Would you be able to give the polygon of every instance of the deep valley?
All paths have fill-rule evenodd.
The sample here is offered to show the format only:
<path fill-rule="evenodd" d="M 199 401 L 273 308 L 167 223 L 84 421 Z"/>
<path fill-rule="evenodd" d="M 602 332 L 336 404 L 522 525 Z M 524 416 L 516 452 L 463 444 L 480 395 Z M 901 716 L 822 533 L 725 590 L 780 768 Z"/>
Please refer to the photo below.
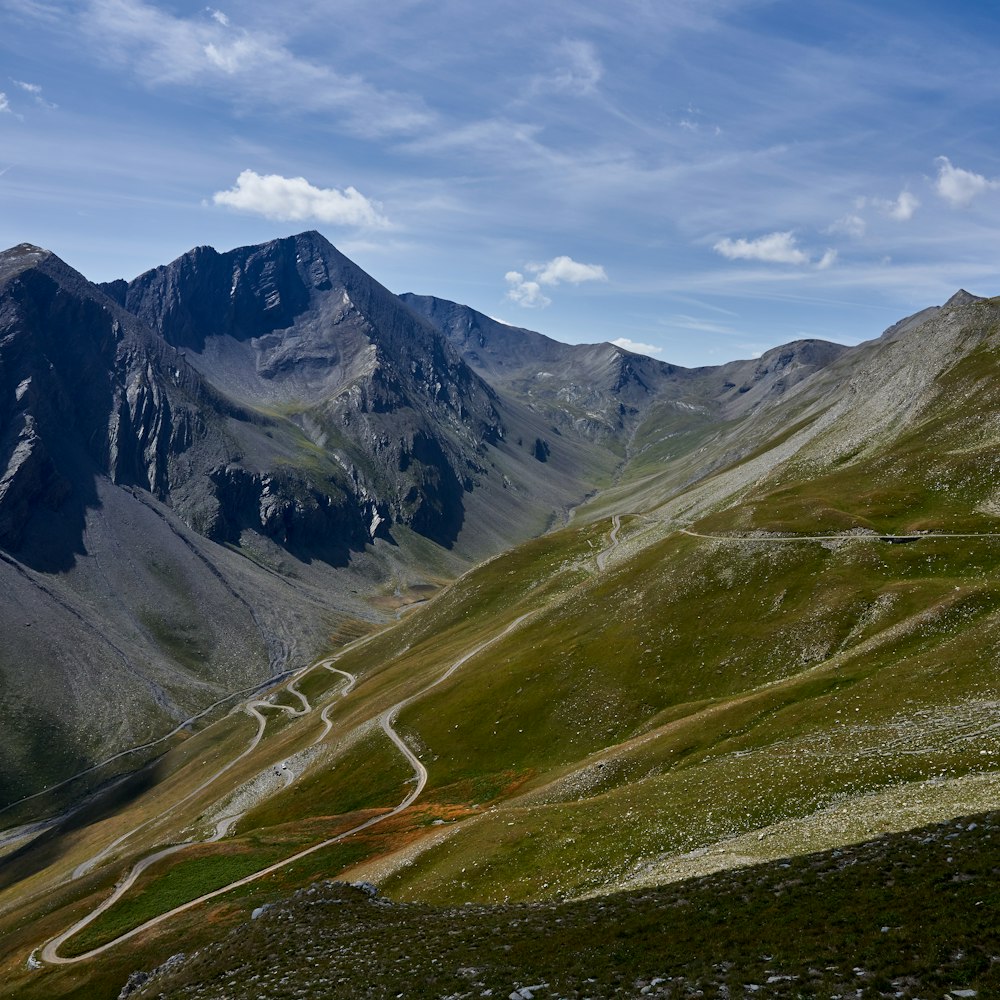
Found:
<path fill-rule="evenodd" d="M 854 348 L 808 339 L 714 368 L 679 368 L 608 344 L 566 345 L 431 296 L 392 295 L 315 232 L 222 253 L 204 246 L 132 280 L 94 285 L 47 251 L 25 244 L 0 255 L 0 747 L 0 980 L 8 997 L 115 997 L 135 970 L 167 969 L 132 981 L 136 997 L 365 996 L 375 997 L 836 996 L 991 996 L 998 987 L 996 812 L 1000 802 L 1000 301 L 959 292 Z"/>

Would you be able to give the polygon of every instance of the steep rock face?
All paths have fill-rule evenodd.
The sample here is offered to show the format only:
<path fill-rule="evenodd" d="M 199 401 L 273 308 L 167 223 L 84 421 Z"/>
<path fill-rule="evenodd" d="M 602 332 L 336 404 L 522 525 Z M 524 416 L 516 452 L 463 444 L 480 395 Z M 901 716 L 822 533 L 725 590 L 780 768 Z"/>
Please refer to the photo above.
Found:
<path fill-rule="evenodd" d="M 336 463 L 337 501 L 317 499 L 324 491 L 279 475 L 267 463 L 247 464 L 244 479 L 267 481 L 283 522 L 288 511 L 341 512 L 336 522 L 352 504 L 359 512 L 349 530 L 374 523 L 384 532 L 396 521 L 448 547 L 455 541 L 465 519 L 462 494 L 487 475 L 486 449 L 504 438 L 504 422 L 496 394 L 464 363 L 439 334 L 315 232 L 222 254 L 202 247 L 127 284 L 107 286 L 130 311 L 161 333 L 203 376 L 248 407 L 279 412 L 299 426 L 307 439 Z M 228 538 L 234 525 L 247 522 L 246 511 L 223 510 L 217 519 Z M 265 534 L 274 531 L 274 517 L 263 519 Z M 315 497 L 302 507 L 303 489 Z"/>
<path fill-rule="evenodd" d="M 88 503 L 94 475 L 107 475 L 113 482 L 140 486 L 161 498 L 168 492 L 170 459 L 193 444 L 191 404 L 182 398 L 197 387 L 197 376 L 175 354 L 53 255 L 26 244 L 0 255 L 0 466 L 0 542 L 15 548 L 36 509 L 55 511 Z M 169 370 L 177 400 L 172 406 L 165 372 Z"/>

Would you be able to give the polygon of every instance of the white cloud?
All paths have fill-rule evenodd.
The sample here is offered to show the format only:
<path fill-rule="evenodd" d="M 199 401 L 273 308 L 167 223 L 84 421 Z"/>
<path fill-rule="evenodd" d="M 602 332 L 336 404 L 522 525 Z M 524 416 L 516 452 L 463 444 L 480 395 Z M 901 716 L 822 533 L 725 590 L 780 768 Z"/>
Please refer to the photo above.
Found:
<path fill-rule="evenodd" d="M 211 8 L 206 8 L 212 18 L 218 23 L 224 27 L 230 27 L 230 21 L 227 15 L 223 12 L 217 9 Z"/>
<path fill-rule="evenodd" d="M 14 80 L 14 84 L 21 89 L 32 96 L 36 104 L 47 109 L 52 110 L 56 109 L 57 105 L 46 100 L 42 95 L 42 88 L 40 85 L 26 81 Z"/>
<path fill-rule="evenodd" d="M 532 92 L 551 91 L 579 96 L 589 96 L 595 92 L 604 72 L 603 66 L 596 49 L 590 42 L 566 39 L 555 49 L 561 64 L 552 74 L 534 77 L 531 86 Z"/>
<path fill-rule="evenodd" d="M 947 157 L 941 156 L 936 159 L 939 170 L 936 186 L 937 193 L 955 207 L 966 207 L 973 199 L 987 191 L 1000 188 L 1000 180 L 988 179 L 984 176 L 953 166 Z"/>
<path fill-rule="evenodd" d="M 836 249 L 828 248 L 816 265 L 817 269 L 821 270 L 825 270 L 834 264 L 838 256 L 838 253 Z"/>
<path fill-rule="evenodd" d="M 552 302 L 542 291 L 542 286 L 555 286 L 563 283 L 578 284 L 588 281 L 607 281 L 607 275 L 602 265 L 581 263 L 565 255 L 560 255 L 544 263 L 529 263 L 525 268 L 533 277 L 528 279 L 521 272 L 514 270 L 507 272 L 505 279 L 508 284 L 507 298 L 525 307 L 534 308 L 546 307 Z"/>
<path fill-rule="evenodd" d="M 260 175 L 251 170 L 243 170 L 232 189 L 215 193 L 212 200 L 216 204 L 282 221 L 301 221 L 313 219 L 332 224 L 373 228 L 387 227 L 388 221 L 381 212 L 379 204 L 368 199 L 353 187 L 349 186 L 342 191 L 335 188 L 320 188 L 312 185 L 303 177 L 286 178 L 280 175 Z"/>
<path fill-rule="evenodd" d="M 0 114 L 5 112 L 9 113 L 11 109 L 10 110 L 9 100 L 4 92 L 0 92 Z"/>
<path fill-rule="evenodd" d="M 619 337 L 609 342 L 622 349 L 633 353 L 642 354 L 654 357 L 663 353 L 663 349 L 658 346 L 634 341 L 625 337 Z"/>
<path fill-rule="evenodd" d="M 837 220 L 826 229 L 826 232 L 830 234 L 842 234 L 850 237 L 854 239 L 860 239 L 865 235 L 867 224 L 864 218 L 856 213 L 852 213 Z"/>
<path fill-rule="evenodd" d="M 506 273 L 505 278 L 509 286 L 507 293 L 507 298 L 525 308 L 544 308 L 551 304 L 551 300 L 542 293 L 540 286 L 536 281 L 526 280 L 522 273 L 513 270 Z"/>
<path fill-rule="evenodd" d="M 771 263 L 783 263 L 799 265 L 807 264 L 811 261 L 809 255 L 799 248 L 792 231 L 770 233 L 753 240 L 743 238 L 735 239 L 726 238 L 714 243 L 713 250 L 730 260 L 756 260 Z"/>
<path fill-rule="evenodd" d="M 916 210 L 920 206 L 920 202 L 911 192 L 904 190 L 899 195 L 895 201 L 889 200 L 879 200 L 875 203 L 890 218 L 897 221 L 907 221 L 912 218 Z"/>
<path fill-rule="evenodd" d="M 596 264 L 586 264 L 578 262 L 565 255 L 560 255 L 544 264 L 530 264 L 526 268 L 537 276 L 538 283 L 546 285 L 556 285 L 564 282 L 573 284 L 577 284 L 588 281 L 607 281 L 607 276 L 603 266 Z"/>

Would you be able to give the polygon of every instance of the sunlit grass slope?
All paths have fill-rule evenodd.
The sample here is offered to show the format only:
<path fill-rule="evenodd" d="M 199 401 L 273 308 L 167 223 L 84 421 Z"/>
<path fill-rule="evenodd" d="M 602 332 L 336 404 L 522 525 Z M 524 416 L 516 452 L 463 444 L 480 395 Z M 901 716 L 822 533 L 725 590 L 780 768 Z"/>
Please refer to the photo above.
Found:
<path fill-rule="evenodd" d="M 389 814 L 413 786 L 414 772 L 379 723 L 396 704 L 395 728 L 428 770 L 428 784 L 409 810 L 236 897 L 249 904 L 319 876 L 372 879 L 394 898 L 436 904 L 570 899 L 863 840 L 875 833 L 995 807 L 1000 796 L 1000 761 L 995 742 L 1000 693 L 1000 458 L 1000 359 L 993 332 L 998 304 L 986 302 L 935 318 L 917 353 L 890 339 L 869 348 L 865 367 L 824 370 L 786 402 L 738 427 L 687 411 L 672 437 L 644 424 L 617 487 L 578 512 L 570 524 L 476 567 L 394 626 L 342 650 L 335 666 L 358 678 L 348 697 L 340 698 L 338 676 L 319 669 L 298 682 L 313 711 L 289 690 L 274 696 L 262 742 L 218 784 L 169 807 L 195 787 L 212 752 L 231 760 L 246 744 L 246 722 L 195 735 L 193 751 L 101 826 L 51 841 L 43 860 L 19 856 L 38 892 L 141 818 L 160 817 L 110 857 L 117 875 L 158 845 L 205 837 L 234 801 L 247 805 L 228 837 L 150 867 L 132 894 L 90 926 L 70 950 L 103 942 L 198 892 L 317 843 L 367 817 Z M 50 936 L 69 925 L 110 883 L 110 868 L 97 868 L 85 886 L 46 901 L 44 928 Z M 196 926 L 195 911 L 147 938 L 149 955 L 166 956 L 179 927 Z M 30 905 L 21 906 L 16 941 L 29 942 Z M 930 531 L 909 544 L 892 544 L 880 535 Z M 285 788 L 282 765 L 290 760 L 295 776 Z M 322 709 L 332 724 L 320 746 Z"/>

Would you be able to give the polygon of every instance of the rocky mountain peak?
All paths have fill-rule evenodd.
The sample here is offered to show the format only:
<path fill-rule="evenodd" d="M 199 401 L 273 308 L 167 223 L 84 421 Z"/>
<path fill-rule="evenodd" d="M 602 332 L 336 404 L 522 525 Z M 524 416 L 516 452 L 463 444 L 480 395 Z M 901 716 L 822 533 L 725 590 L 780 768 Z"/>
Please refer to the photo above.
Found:
<path fill-rule="evenodd" d="M 982 296 L 977 296 L 963 289 L 959 289 L 956 293 L 949 298 L 944 304 L 943 308 L 953 308 L 967 305 L 984 300 Z"/>

